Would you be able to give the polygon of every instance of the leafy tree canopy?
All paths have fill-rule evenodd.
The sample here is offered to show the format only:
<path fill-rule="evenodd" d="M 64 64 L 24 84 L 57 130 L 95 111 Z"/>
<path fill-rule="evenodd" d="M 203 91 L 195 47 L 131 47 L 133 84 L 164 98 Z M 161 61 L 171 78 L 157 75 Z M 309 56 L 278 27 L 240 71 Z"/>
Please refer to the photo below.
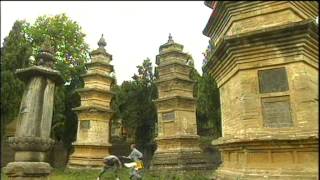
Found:
<path fill-rule="evenodd" d="M 81 27 L 77 22 L 73 21 L 64 14 L 60 14 L 52 17 L 46 15 L 38 17 L 33 25 L 28 25 L 26 29 L 27 37 L 32 44 L 33 51 L 33 55 L 36 56 L 39 52 L 42 44 L 46 39 L 49 40 L 54 51 L 56 60 L 55 68 L 61 72 L 65 81 L 70 82 L 73 77 L 77 76 L 81 73 L 85 72 L 85 68 L 84 64 L 89 60 L 89 49 L 87 44 L 84 39 L 85 35 L 82 31 Z M 37 63 L 36 61 L 33 63 Z"/>

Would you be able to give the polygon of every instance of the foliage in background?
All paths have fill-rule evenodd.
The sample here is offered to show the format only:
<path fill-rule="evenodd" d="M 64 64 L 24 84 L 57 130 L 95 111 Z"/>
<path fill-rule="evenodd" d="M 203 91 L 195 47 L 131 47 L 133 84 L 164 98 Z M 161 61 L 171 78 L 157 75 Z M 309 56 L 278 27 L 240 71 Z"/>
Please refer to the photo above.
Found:
<path fill-rule="evenodd" d="M 193 68 L 190 73 L 190 78 L 195 81 L 193 92 L 193 96 L 197 98 L 196 109 L 196 113 L 197 125 L 198 135 L 205 136 L 209 136 L 215 138 L 221 137 L 221 126 L 220 107 L 219 90 L 217 87 L 216 83 L 212 77 L 208 73 L 203 72 L 202 77 L 195 68 Z M 194 67 L 192 62 L 189 66 Z"/>
<path fill-rule="evenodd" d="M 25 86 L 23 82 L 18 79 L 15 74 L 15 70 L 29 66 L 29 58 L 32 52 L 31 45 L 26 39 L 26 35 L 25 31 L 27 27 L 27 23 L 24 21 L 15 21 L 15 22 L 9 34 L 4 40 L 3 45 L 1 48 L 1 125 L 1 136 L 4 132 L 4 125 L 15 119 L 19 111 L 20 103 Z"/>
<path fill-rule="evenodd" d="M 152 142 L 154 137 L 155 126 L 156 118 L 157 118 L 155 105 L 152 100 L 157 99 L 157 90 L 154 81 L 155 79 L 152 66 L 150 59 L 147 59 L 143 61 L 142 65 L 137 66 L 138 74 L 134 74 L 131 81 L 124 81 L 121 85 L 116 87 L 115 90 L 116 93 L 115 98 L 114 105 L 117 117 L 122 119 L 123 126 L 127 129 L 127 133 L 133 135 L 134 142 L 140 145 L 144 145 Z"/>
<path fill-rule="evenodd" d="M 216 83 L 212 77 L 208 74 L 204 72 L 202 76 L 198 76 L 197 83 L 196 92 L 197 90 L 197 113 L 196 111 L 197 119 L 198 133 L 199 135 L 212 136 L 215 138 L 221 137 L 221 124 L 220 105 L 219 90 L 217 87 Z"/>

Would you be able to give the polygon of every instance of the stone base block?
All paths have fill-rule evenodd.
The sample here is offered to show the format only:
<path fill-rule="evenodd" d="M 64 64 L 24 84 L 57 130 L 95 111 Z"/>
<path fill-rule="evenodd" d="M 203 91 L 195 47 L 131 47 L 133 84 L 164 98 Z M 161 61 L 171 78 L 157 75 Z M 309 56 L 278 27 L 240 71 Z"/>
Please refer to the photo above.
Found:
<path fill-rule="evenodd" d="M 109 155 L 110 155 L 110 147 L 112 146 L 105 146 L 87 145 L 75 145 L 74 148 L 75 148 L 74 153 L 70 156 L 69 161 L 67 167 L 70 168 L 99 168 L 103 166 L 103 158 Z"/>
<path fill-rule="evenodd" d="M 157 149 L 154 155 L 152 160 L 150 169 L 158 171 L 161 170 L 177 171 L 196 170 L 204 170 L 213 169 L 214 164 L 210 162 L 209 158 L 203 153 L 199 146 L 199 136 L 195 135 L 189 135 L 187 136 L 181 136 L 163 137 L 159 137 L 156 139 L 157 145 Z"/>
<path fill-rule="evenodd" d="M 263 179 L 270 180 L 298 180 L 296 179 L 303 180 L 318 180 L 318 176 L 317 172 L 313 171 L 301 171 L 301 169 L 289 169 L 271 170 L 249 169 L 233 169 L 221 168 L 217 170 L 213 176 L 213 180 L 259 180 Z"/>
<path fill-rule="evenodd" d="M 51 171 L 52 168 L 51 167 L 48 163 L 42 162 L 10 162 L 12 163 L 8 163 L 8 164 L 4 169 L 5 174 L 9 177 L 10 180 L 47 180 L 49 179 L 49 175 Z"/>
<path fill-rule="evenodd" d="M 179 152 L 169 152 L 155 153 L 152 160 L 150 170 L 158 171 L 160 170 L 175 171 L 204 170 L 208 170 L 213 168 L 213 164 L 208 161 L 208 159 L 205 154 L 204 154 L 200 151 L 181 151 Z"/>
<path fill-rule="evenodd" d="M 273 180 L 312 180 L 318 180 L 318 139 L 309 139 L 283 140 L 262 140 L 248 141 L 222 142 L 217 145 L 222 154 L 223 160 L 223 164 L 218 168 L 213 176 L 214 179 L 221 180 L 237 180 L 241 179 L 252 180 L 264 179 Z"/>

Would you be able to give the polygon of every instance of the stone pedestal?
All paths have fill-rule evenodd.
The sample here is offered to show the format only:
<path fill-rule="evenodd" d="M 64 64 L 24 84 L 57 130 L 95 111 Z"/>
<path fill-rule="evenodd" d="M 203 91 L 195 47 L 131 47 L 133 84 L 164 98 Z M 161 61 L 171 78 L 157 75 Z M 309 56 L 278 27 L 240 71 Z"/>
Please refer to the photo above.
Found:
<path fill-rule="evenodd" d="M 199 146 L 196 123 L 196 118 L 195 114 L 196 108 L 195 104 L 196 100 L 193 96 L 194 81 L 190 79 L 191 66 L 187 65 L 187 62 L 192 61 L 192 56 L 182 52 L 183 46 L 174 42 L 170 36 L 168 42 L 160 47 L 160 53 L 157 57 L 158 70 L 159 74 L 159 79 L 156 81 L 160 98 L 155 101 L 156 102 L 158 117 L 158 136 L 156 139 L 157 147 L 151 165 L 151 169 L 156 171 L 163 170 L 185 171 L 188 170 L 202 170 L 210 168 L 210 165 L 207 159 L 202 152 Z"/>
<path fill-rule="evenodd" d="M 175 136 L 177 137 L 156 138 L 157 147 L 158 147 L 153 157 L 151 166 L 151 170 L 158 171 L 164 170 L 171 171 L 178 171 L 201 170 L 207 170 L 212 168 L 212 165 L 199 147 L 198 136 Z"/>
<path fill-rule="evenodd" d="M 13 163 L 9 163 L 6 167 L 6 175 L 9 176 L 10 180 L 22 180 L 20 179 L 27 180 L 36 180 L 34 179 L 41 180 L 46 180 L 50 179 L 48 177 L 50 173 L 52 168 L 51 167 L 48 163 L 42 162 L 11 162 Z"/>
<path fill-rule="evenodd" d="M 222 122 L 222 138 L 213 141 L 212 144 L 217 146 L 222 153 L 223 163 L 217 170 L 215 175 L 217 179 L 318 179 L 318 126 L 319 122 L 318 109 L 318 103 L 319 95 L 318 91 L 319 57 L 318 28 L 314 21 L 318 11 L 318 3 L 314 2 L 279 1 L 249 2 L 216 2 L 206 2 L 207 6 L 214 5 L 215 9 L 204 31 L 205 35 L 211 37 L 211 43 L 214 48 L 209 56 L 209 60 L 204 69 L 215 78 L 220 91 Z"/>
<path fill-rule="evenodd" d="M 24 92 L 17 120 L 17 126 L 15 136 L 9 138 L 8 142 L 11 148 L 13 148 L 15 152 L 14 162 L 9 163 L 3 170 L 10 179 L 47 179 L 51 169 L 50 165 L 44 161 L 46 151 L 47 151 L 52 147 L 54 140 L 50 139 L 51 125 L 53 112 L 54 90 L 56 84 L 61 85 L 63 81 L 59 72 L 51 69 L 54 59 L 51 51 L 50 50 L 43 49 L 38 57 L 40 58 L 41 66 L 33 66 L 28 68 L 16 70 L 17 76 L 26 83 L 26 88 Z"/>
<path fill-rule="evenodd" d="M 68 168 L 80 168 L 87 167 L 94 168 L 103 166 L 102 158 L 110 154 L 110 149 L 111 145 L 110 140 L 110 123 L 113 113 L 110 106 L 111 100 L 114 94 L 110 89 L 115 79 L 110 75 L 113 71 L 113 66 L 109 64 L 113 57 L 105 51 L 104 47 L 106 44 L 103 38 L 101 38 L 98 44 L 99 48 L 91 53 L 92 59 L 91 63 L 87 63 L 88 70 L 86 74 L 82 75 L 85 84 L 84 88 L 77 90 L 81 98 L 81 106 L 73 109 L 77 113 L 78 119 L 78 129 L 76 142 L 73 143 L 74 147 L 74 152 L 70 157 L 68 164 Z"/>

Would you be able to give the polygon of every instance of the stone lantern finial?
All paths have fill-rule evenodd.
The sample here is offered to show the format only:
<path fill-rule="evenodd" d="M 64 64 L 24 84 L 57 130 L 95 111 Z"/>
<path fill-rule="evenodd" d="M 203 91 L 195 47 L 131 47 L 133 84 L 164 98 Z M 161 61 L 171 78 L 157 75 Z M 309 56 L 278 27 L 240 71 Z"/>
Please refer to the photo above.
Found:
<path fill-rule="evenodd" d="M 52 48 L 51 43 L 49 39 L 47 37 L 41 45 L 41 50 L 39 51 L 43 52 L 47 52 L 53 54 L 54 53 L 53 46 Z"/>
<path fill-rule="evenodd" d="M 39 53 L 37 57 L 38 57 L 39 61 L 39 65 L 48 67 L 52 68 L 54 63 L 55 58 L 54 57 L 54 51 L 53 47 L 52 47 L 49 39 L 45 39 L 45 41 L 41 44 L 41 48 Z"/>
<path fill-rule="evenodd" d="M 174 42 L 172 38 L 171 33 L 169 33 L 168 42 L 169 43 L 173 43 Z"/>
<path fill-rule="evenodd" d="M 99 48 L 104 48 L 106 46 L 106 42 L 104 38 L 103 37 L 103 33 L 99 41 L 98 40 L 98 44 Z"/>

